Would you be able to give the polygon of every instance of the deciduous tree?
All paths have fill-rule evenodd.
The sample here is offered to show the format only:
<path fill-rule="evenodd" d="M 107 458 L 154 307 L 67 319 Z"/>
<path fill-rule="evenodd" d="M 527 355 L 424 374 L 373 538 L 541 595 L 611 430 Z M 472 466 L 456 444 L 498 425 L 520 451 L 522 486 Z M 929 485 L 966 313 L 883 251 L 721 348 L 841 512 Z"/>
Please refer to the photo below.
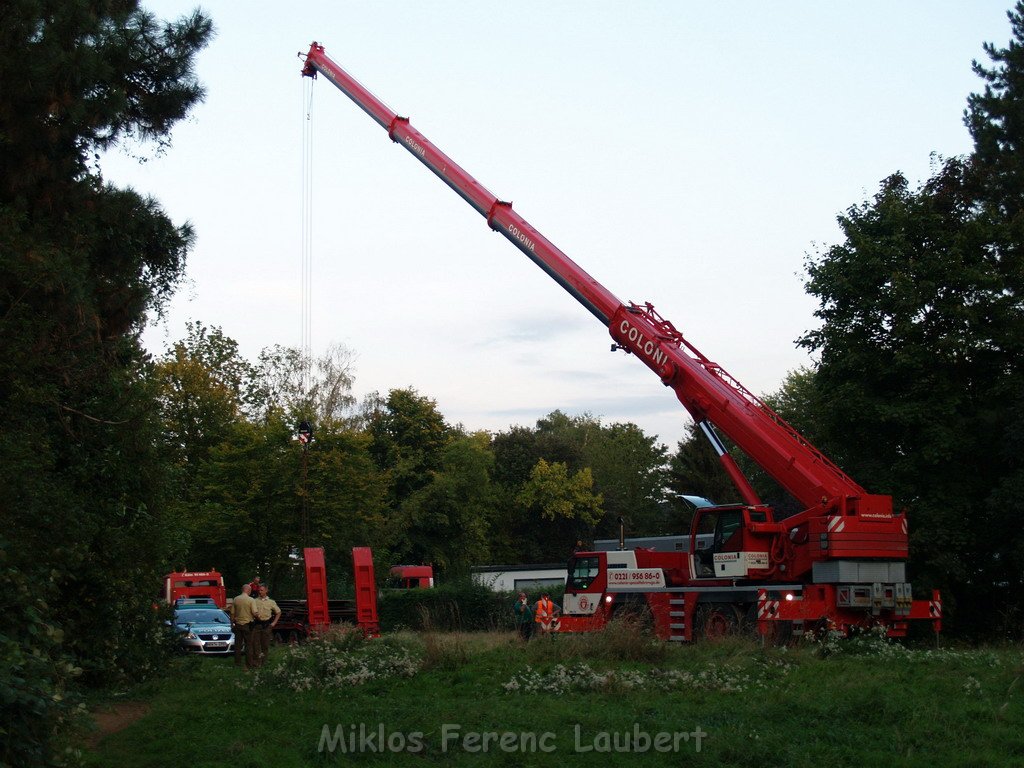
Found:
<path fill-rule="evenodd" d="M 572 473 L 564 463 L 540 459 L 531 472 L 530 479 L 518 492 L 515 501 L 527 532 L 522 541 L 523 548 L 533 562 L 558 562 L 567 558 L 576 541 L 588 538 L 603 514 L 601 495 L 594 493 L 592 472 L 586 467 Z"/>
<path fill-rule="evenodd" d="M 1022 3 L 1010 15 L 1014 38 L 1007 48 L 986 45 L 992 68 L 975 63 L 975 70 L 986 82 L 984 92 L 970 97 L 966 121 L 976 141 L 973 156 L 941 161 L 929 181 L 914 189 L 899 172 L 886 179 L 873 199 L 849 209 L 839 220 L 846 240 L 809 259 L 807 289 L 821 301 L 816 315 L 823 323 L 800 340 L 820 358 L 813 382 L 821 434 L 850 474 L 874 492 L 888 493 L 909 510 L 915 584 L 947 587 L 948 606 L 959 602 L 960 627 L 979 626 L 1011 605 L 1020 606 L 1024 575 L 1020 554 L 1024 535 L 1006 514 L 1007 489 L 1017 486 L 1022 467 L 1019 454 L 1005 448 L 1017 439 L 1020 394 L 1024 389 L 1024 302 L 1022 298 L 1024 221 L 1021 217 L 1024 59 Z"/>
<path fill-rule="evenodd" d="M 440 469 L 432 474 L 429 482 L 405 501 L 401 509 L 402 537 L 407 543 L 404 552 L 411 564 L 433 564 L 447 574 L 468 574 L 470 566 L 487 563 L 491 551 L 490 540 L 491 525 L 495 514 L 495 493 L 490 479 L 495 459 L 490 449 L 490 437 L 486 432 L 455 436 L 443 449 Z"/>

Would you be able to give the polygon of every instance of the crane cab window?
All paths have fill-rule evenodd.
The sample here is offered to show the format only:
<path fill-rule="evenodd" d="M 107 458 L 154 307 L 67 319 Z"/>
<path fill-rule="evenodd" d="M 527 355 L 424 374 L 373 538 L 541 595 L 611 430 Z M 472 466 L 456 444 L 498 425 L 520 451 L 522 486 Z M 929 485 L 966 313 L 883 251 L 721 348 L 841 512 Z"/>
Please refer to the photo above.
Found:
<path fill-rule="evenodd" d="M 574 558 L 570 563 L 568 578 L 568 590 L 583 590 L 587 589 L 597 576 L 599 571 L 599 558 L 595 556 Z"/>
<path fill-rule="evenodd" d="M 741 528 L 743 519 L 743 509 L 729 509 L 720 511 L 713 511 L 702 514 L 698 522 L 697 534 L 708 536 L 711 540 L 708 545 L 695 551 L 694 556 L 697 577 L 714 577 L 714 554 L 725 550 L 730 538 Z"/>
<path fill-rule="evenodd" d="M 740 528 L 743 518 L 743 511 L 739 509 L 708 512 L 701 515 L 698 525 L 697 535 L 713 536 L 712 548 L 720 546 L 725 542 Z"/>
<path fill-rule="evenodd" d="M 714 546 L 717 551 L 721 551 L 720 547 L 725 544 L 740 527 L 742 523 L 742 510 L 725 511 L 719 515 L 715 531 Z"/>

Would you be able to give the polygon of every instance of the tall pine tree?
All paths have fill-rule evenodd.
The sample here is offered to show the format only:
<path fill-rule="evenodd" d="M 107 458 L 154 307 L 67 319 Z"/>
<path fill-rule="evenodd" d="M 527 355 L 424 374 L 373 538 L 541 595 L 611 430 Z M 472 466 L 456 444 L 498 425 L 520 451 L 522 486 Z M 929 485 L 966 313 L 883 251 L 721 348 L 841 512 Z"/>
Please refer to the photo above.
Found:
<path fill-rule="evenodd" d="M 155 201 L 105 183 L 96 165 L 99 153 L 129 139 L 166 146 L 171 129 L 203 96 L 193 71 L 194 56 L 212 36 L 211 22 L 199 12 L 173 23 L 159 22 L 129 0 L 23 0 L 5 4 L 0 29 L 0 346 L 0 514 L 4 528 L 0 565 L 31 585 L 8 611 L 0 647 L 0 705 L 5 726 L 0 763 L 28 765 L 50 762 L 49 739 L 56 724 L 54 692 L 74 667 L 89 684 L 137 676 L 148 666 L 157 628 L 150 604 L 156 571 L 164 555 L 166 525 L 160 514 L 161 472 L 155 457 L 154 395 L 142 374 L 145 358 L 137 339 L 148 311 L 162 306 L 180 278 L 193 235 L 188 227 L 173 224 Z M 37 651 L 47 660 L 48 675 L 27 674 L 23 659 Z"/>

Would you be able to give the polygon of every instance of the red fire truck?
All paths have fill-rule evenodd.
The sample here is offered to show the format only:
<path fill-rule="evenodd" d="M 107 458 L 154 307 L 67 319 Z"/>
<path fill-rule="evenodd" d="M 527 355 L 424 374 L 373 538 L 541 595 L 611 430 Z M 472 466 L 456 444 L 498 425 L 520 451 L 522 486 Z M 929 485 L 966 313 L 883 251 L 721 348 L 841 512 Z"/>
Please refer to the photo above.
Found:
<path fill-rule="evenodd" d="M 172 606 L 178 598 L 211 598 L 217 606 L 222 609 L 226 608 L 227 602 L 226 589 L 222 575 L 218 571 L 190 572 L 173 572 L 164 576 L 163 599 Z"/>
<path fill-rule="evenodd" d="M 891 497 L 867 492 L 721 366 L 704 355 L 649 303 L 622 302 L 512 209 L 512 205 L 496 197 L 414 128 L 407 117 L 400 117 L 327 56 L 315 41 L 306 53 L 303 76 L 323 75 L 487 220 L 487 224 L 523 252 L 606 327 L 612 338 L 612 350 L 634 355 L 671 389 L 713 446 L 743 503 L 697 508 L 686 547 L 669 553 L 645 548 L 603 552 L 576 552 L 570 561 L 561 625 L 563 632 L 601 628 L 619 609 L 649 608 L 658 635 L 670 640 L 691 640 L 696 634 L 717 635 L 745 622 L 759 621 L 762 631 L 820 626 L 846 631 L 853 627 L 882 626 L 890 636 L 904 635 L 910 619 L 929 619 L 938 632 L 942 606 L 937 592 L 928 600 L 914 600 L 907 576 L 908 520 L 904 513 L 894 513 Z M 719 434 L 726 436 L 791 494 L 804 509 L 784 519 L 762 501 L 727 450 Z"/>

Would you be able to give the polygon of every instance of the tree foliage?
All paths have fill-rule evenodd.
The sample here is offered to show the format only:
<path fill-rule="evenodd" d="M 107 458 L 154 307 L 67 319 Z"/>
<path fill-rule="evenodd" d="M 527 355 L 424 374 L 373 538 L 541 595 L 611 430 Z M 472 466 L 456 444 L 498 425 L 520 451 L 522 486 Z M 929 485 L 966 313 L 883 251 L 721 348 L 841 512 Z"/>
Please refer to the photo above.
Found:
<path fill-rule="evenodd" d="M 589 414 L 570 416 L 557 410 L 538 420 L 535 430 L 517 426 L 494 436 L 493 445 L 496 458 L 495 474 L 498 484 L 506 488 L 519 488 L 531 480 L 531 475 L 539 461 L 562 464 L 572 473 L 588 469 L 592 476 L 594 493 L 602 496 L 601 512 L 590 526 L 580 530 L 578 538 L 589 540 L 597 536 L 617 535 L 620 516 L 630 531 L 638 533 L 656 533 L 668 524 L 665 516 L 669 514 L 664 496 L 668 458 L 666 447 L 632 423 L 614 423 L 607 425 Z"/>
<path fill-rule="evenodd" d="M 194 57 L 211 36 L 211 23 L 200 13 L 166 24 L 140 11 L 136 2 L 64 1 L 6 3 L 0 28 L 0 332 L 0 505 L 7 537 L 3 563 L 33 584 L 32 605 L 13 610 L 10 618 L 28 616 L 30 625 L 60 631 L 60 658 L 80 669 L 85 683 L 107 683 L 144 674 L 153 662 L 156 617 L 150 607 L 151 588 L 174 535 L 162 505 L 165 495 L 154 388 L 145 375 L 146 359 L 137 340 L 148 311 L 160 309 L 179 281 L 194 234 L 188 226 L 171 223 L 156 201 L 105 183 L 96 168 L 98 153 L 128 140 L 167 146 L 171 129 L 203 96 L 193 72 Z M 54 760 L 47 738 L 59 721 L 53 697 L 31 709 L 35 722 L 8 733 L 0 760 L 24 765 Z M 24 635 L 25 649 L 48 659 L 54 652 L 53 633 Z M 3 676 L 16 667 L 4 645 Z M 13 753 L 31 741 L 31 759 Z M 23 678 L 24 691 L 39 681 Z"/>
<path fill-rule="evenodd" d="M 402 506 L 401 516 L 404 544 L 401 557 L 415 563 L 433 563 L 448 575 L 467 574 L 471 566 L 486 563 L 490 552 L 489 538 L 495 501 L 491 478 L 494 461 L 487 433 L 455 436 L 442 450 L 440 468 L 431 474 L 428 483 L 414 493 Z"/>
<path fill-rule="evenodd" d="M 589 467 L 571 474 L 566 465 L 559 462 L 549 463 L 542 458 L 534 467 L 529 480 L 520 491 L 517 500 L 524 508 L 534 510 L 545 520 L 578 521 L 585 525 L 595 525 L 601 516 L 601 496 L 592 494 L 593 480 Z"/>
<path fill-rule="evenodd" d="M 739 499 L 737 491 L 722 466 L 715 451 L 695 423 L 690 423 L 686 438 L 678 443 L 677 451 L 670 459 L 668 471 L 668 486 L 675 495 L 691 495 L 706 498 L 718 504 L 728 503 Z"/>
<path fill-rule="evenodd" d="M 354 424 L 355 399 L 352 394 L 353 376 L 353 353 L 343 345 L 333 344 L 324 354 L 314 357 L 305 355 L 300 349 L 275 345 L 260 352 L 256 373 L 254 400 L 256 411 L 253 415 L 257 417 L 270 418 L 273 410 L 280 410 L 287 418 L 296 423 L 305 420 L 330 429 Z"/>
<path fill-rule="evenodd" d="M 369 398 L 366 408 L 367 427 L 372 439 L 371 452 L 379 468 L 390 475 L 391 499 L 396 508 L 429 483 L 431 474 L 440 470 L 444 449 L 456 433 L 437 409 L 436 401 L 421 395 L 412 388 L 391 390 L 385 399 L 376 394 Z"/>
<path fill-rule="evenodd" d="M 170 503 L 184 546 L 177 551 L 176 568 L 204 567 L 220 569 L 234 586 L 258 574 L 273 587 L 288 581 L 302 546 L 324 546 L 329 565 L 350 573 L 351 561 L 341 553 L 371 542 L 388 552 L 395 535 L 388 535 L 384 509 L 386 485 L 370 454 L 371 437 L 355 427 L 349 368 L 351 353 L 337 344 L 320 357 L 307 357 L 299 350 L 278 345 L 262 350 L 255 365 L 242 356 L 235 341 L 219 330 L 196 323 L 189 325 L 187 338 L 174 344 L 154 367 L 154 377 L 160 388 L 164 435 L 176 490 Z M 309 419 L 315 427 L 315 440 L 305 447 L 297 438 L 297 421 Z"/>
<path fill-rule="evenodd" d="M 188 494 L 196 472 L 208 458 L 210 450 L 224 440 L 228 430 L 240 417 L 251 397 L 253 369 L 239 352 L 237 343 L 218 328 L 209 329 L 197 323 L 189 323 L 187 337 L 173 345 L 166 355 L 155 364 L 152 375 L 159 388 L 164 443 L 173 466 L 183 474 L 178 490 L 179 494 Z"/>
<path fill-rule="evenodd" d="M 465 432 L 448 424 L 434 400 L 409 388 L 369 396 L 358 415 L 338 405 L 353 403 L 345 350 L 331 350 L 332 386 L 317 386 L 316 376 L 302 377 L 316 366 L 297 350 L 280 347 L 265 349 L 254 366 L 241 359 L 236 344 L 219 331 L 198 324 L 155 365 L 154 376 L 162 391 L 164 429 L 178 490 L 172 503 L 179 523 L 180 567 L 217 567 L 236 585 L 258 573 L 275 588 L 294 589 L 300 547 L 324 546 L 332 574 L 350 572 L 349 552 L 353 546 L 370 546 L 383 573 L 392 564 L 433 564 L 443 579 L 467 573 L 471 566 L 499 560 L 515 563 L 563 560 L 578 540 L 591 540 L 610 519 L 605 493 L 633 531 L 646 532 L 666 513 L 662 502 L 665 449 L 631 423 L 606 426 L 589 416 L 569 417 L 557 411 L 538 421 L 536 429 L 517 427 L 496 435 Z M 314 422 L 314 440 L 304 448 L 296 439 L 294 419 L 302 412 L 326 415 L 323 423 Z"/>
<path fill-rule="evenodd" d="M 846 240 L 807 260 L 807 290 L 819 299 L 820 327 L 805 334 L 799 343 L 819 356 L 809 399 L 817 404 L 815 429 L 823 444 L 856 479 L 876 492 L 889 493 L 910 513 L 912 557 L 918 587 L 943 586 L 968 623 L 992 616 L 1008 605 L 1019 605 L 1024 580 L 1023 535 L 1006 507 L 1006 489 L 1018 487 L 1021 455 L 1009 449 L 1021 429 L 1019 402 L 1024 386 L 1024 325 L 1021 194 L 1024 189 L 1020 152 L 1024 135 L 1022 3 L 1010 15 L 1014 39 L 1006 49 L 986 45 L 992 68 L 975 63 L 975 70 L 987 82 L 983 93 L 969 97 L 966 121 L 976 142 L 972 156 L 941 161 L 930 180 L 914 189 L 899 172 L 884 180 L 875 198 L 850 208 L 838 219 Z"/>
<path fill-rule="evenodd" d="M 1019 226 L 1019 216 L 1024 208 L 1024 103 L 1024 4 L 1018 1 L 1008 15 L 1012 37 L 1004 49 L 992 43 L 985 43 L 983 48 L 992 65 L 973 61 L 973 71 L 984 81 L 984 90 L 968 97 L 965 121 L 974 141 L 974 151 L 971 158 L 981 175 L 985 200 L 998 208 L 1005 221 Z"/>

